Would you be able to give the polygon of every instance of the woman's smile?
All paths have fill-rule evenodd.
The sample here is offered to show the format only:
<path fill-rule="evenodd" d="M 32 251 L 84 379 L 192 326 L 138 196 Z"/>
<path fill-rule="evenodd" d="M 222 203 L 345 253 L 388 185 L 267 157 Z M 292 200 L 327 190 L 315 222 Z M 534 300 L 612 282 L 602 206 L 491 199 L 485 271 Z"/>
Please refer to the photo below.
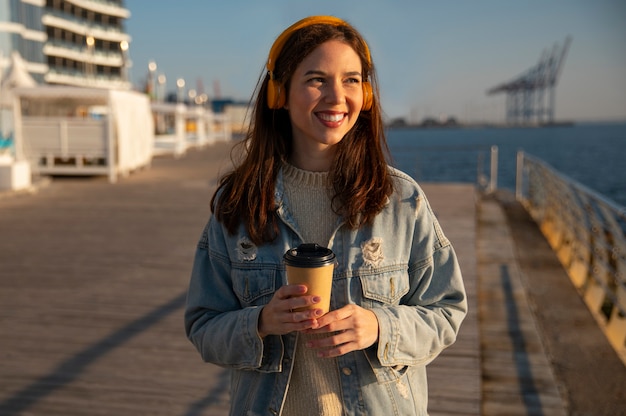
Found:
<path fill-rule="evenodd" d="M 339 126 L 344 119 L 345 119 L 346 113 L 340 112 L 317 112 L 316 115 L 320 120 L 323 123 L 329 127 L 334 127 Z"/>

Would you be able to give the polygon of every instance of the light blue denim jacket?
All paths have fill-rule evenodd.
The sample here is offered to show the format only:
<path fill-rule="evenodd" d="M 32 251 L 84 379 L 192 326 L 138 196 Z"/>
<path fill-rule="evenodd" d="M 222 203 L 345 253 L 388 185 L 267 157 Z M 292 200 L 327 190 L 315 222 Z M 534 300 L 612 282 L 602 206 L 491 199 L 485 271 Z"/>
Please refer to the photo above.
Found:
<path fill-rule="evenodd" d="M 395 191 L 372 225 L 353 230 L 339 223 L 328 244 L 337 257 L 333 279 L 331 310 L 353 303 L 372 310 L 379 321 L 379 340 L 366 350 L 349 353 L 337 359 L 345 415 L 426 415 L 428 393 L 425 367 L 445 348 L 453 343 L 467 310 L 466 297 L 461 273 L 454 250 L 442 231 L 421 188 L 408 175 L 391 168 Z M 243 224 L 236 235 L 230 235 L 221 224 L 211 217 L 198 244 L 189 288 L 185 318 L 186 333 L 205 361 L 232 369 L 231 386 L 231 415 L 277 415 L 281 413 L 293 365 L 297 333 L 260 338 L 257 327 L 262 306 L 268 303 L 277 289 L 287 281 L 282 258 L 286 250 L 303 243 L 285 197 L 282 173 L 277 178 L 275 196 L 280 220 L 280 234 L 274 243 L 256 246 L 250 242 Z"/>

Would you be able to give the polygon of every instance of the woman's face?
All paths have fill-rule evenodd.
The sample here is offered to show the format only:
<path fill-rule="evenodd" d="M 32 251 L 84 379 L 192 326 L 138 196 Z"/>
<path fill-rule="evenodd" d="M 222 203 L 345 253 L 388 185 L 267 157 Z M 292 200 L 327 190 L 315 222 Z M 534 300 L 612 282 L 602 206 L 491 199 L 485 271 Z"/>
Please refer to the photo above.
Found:
<path fill-rule="evenodd" d="M 362 67 L 359 55 L 347 44 L 335 39 L 324 43 L 313 50 L 297 67 L 291 79 L 288 98 L 285 107 L 289 113 L 292 126 L 294 155 L 292 162 L 298 167 L 311 170 L 328 170 L 334 150 L 333 145 L 338 144 L 356 122 L 363 103 L 362 76 Z M 327 166 L 297 166 L 301 158 L 325 161 Z"/>

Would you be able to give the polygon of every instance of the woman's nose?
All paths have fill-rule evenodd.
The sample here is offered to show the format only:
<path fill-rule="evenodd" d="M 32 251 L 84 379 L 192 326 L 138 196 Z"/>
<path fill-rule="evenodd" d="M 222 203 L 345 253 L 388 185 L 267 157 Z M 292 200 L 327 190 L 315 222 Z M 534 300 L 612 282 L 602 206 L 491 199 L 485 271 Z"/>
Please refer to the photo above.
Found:
<path fill-rule="evenodd" d="M 345 92 L 344 87 L 341 81 L 334 81 L 327 84 L 326 93 L 326 101 L 330 103 L 343 103 L 345 100 Z"/>

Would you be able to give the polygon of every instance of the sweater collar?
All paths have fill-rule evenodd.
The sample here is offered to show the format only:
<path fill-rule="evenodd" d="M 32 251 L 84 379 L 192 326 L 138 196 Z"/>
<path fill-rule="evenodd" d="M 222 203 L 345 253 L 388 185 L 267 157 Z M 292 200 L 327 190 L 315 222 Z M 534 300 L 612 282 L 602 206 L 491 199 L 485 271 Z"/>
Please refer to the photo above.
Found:
<path fill-rule="evenodd" d="M 282 167 L 283 176 L 285 181 L 293 185 L 305 187 L 323 188 L 329 187 L 329 172 L 316 172 L 303 170 L 285 162 Z"/>

